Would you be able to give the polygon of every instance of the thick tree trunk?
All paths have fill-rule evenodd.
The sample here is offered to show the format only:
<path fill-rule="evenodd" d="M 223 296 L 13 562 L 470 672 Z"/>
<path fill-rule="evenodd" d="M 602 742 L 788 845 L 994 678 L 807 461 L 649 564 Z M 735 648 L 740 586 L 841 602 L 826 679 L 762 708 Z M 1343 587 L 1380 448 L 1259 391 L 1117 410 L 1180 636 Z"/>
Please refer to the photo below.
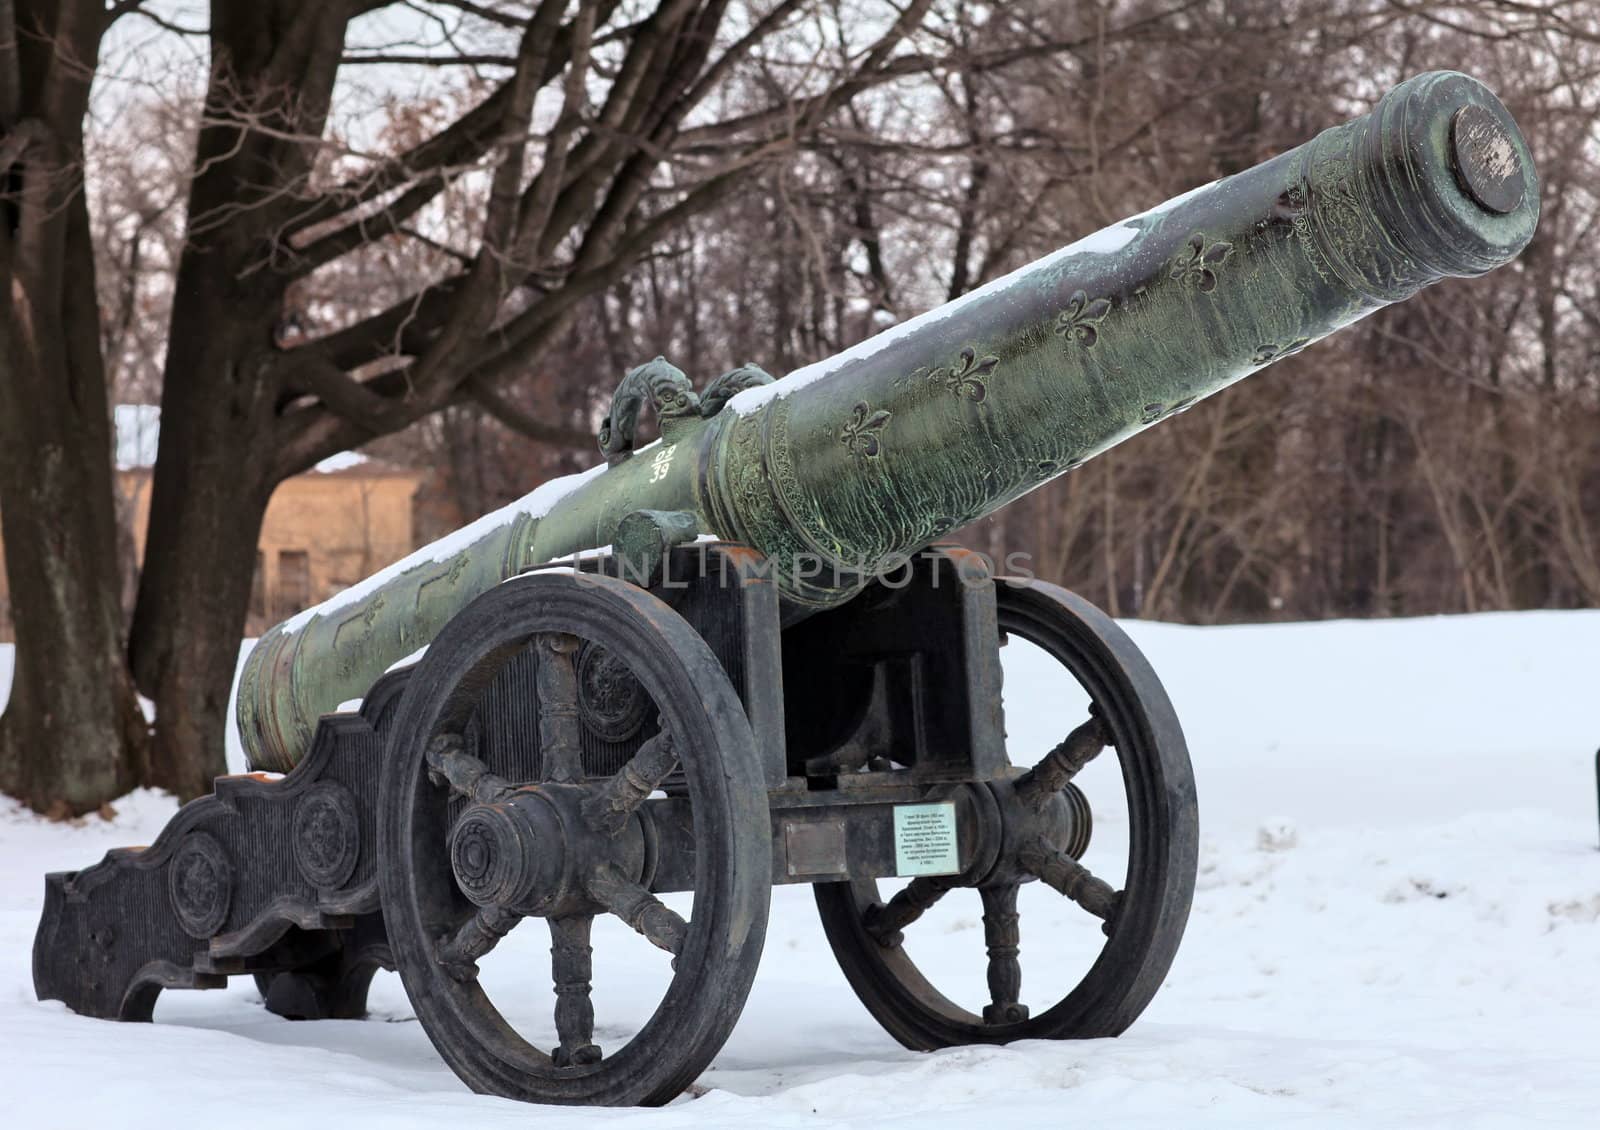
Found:
<path fill-rule="evenodd" d="M 223 772 L 227 703 L 246 617 L 260 526 L 271 491 L 286 471 L 275 449 L 279 384 L 275 335 L 289 281 L 270 261 L 273 242 L 296 207 L 295 197 L 314 161 L 344 40 L 346 10 L 337 4 L 313 9 L 302 0 L 261 0 L 212 6 L 212 74 L 189 200 L 189 231 L 179 266 L 163 381 L 162 428 L 153 485 L 146 554 L 131 634 L 130 654 L 140 689 L 154 700 L 157 712 L 150 781 L 187 798 L 210 791 L 212 778 Z"/>
<path fill-rule="evenodd" d="M 157 705 L 150 782 L 187 798 L 210 791 L 212 779 L 223 772 L 226 707 L 246 618 L 260 524 L 277 475 L 273 451 L 275 382 L 267 376 L 274 323 L 282 307 L 283 289 L 268 271 L 242 279 L 237 268 L 245 253 L 226 232 L 190 239 L 179 268 L 164 378 L 159 452 L 152 488 L 146 552 L 129 648 L 139 687 Z M 229 187 L 210 184 L 201 176 L 191 192 L 193 215 L 205 216 L 217 205 L 213 195 Z"/>
<path fill-rule="evenodd" d="M 226 412 L 225 398 L 175 391 L 169 371 L 162 419 L 178 419 L 189 411 L 192 435 L 169 448 L 163 435 L 162 469 L 153 485 L 147 550 L 132 638 L 132 656 L 141 686 L 156 704 L 155 743 L 147 781 L 187 799 L 210 791 L 213 778 L 225 771 L 223 739 L 228 698 L 245 623 L 259 531 L 269 488 L 257 463 L 261 431 Z"/>
<path fill-rule="evenodd" d="M 17 666 L 9 705 L 0 721 L 0 788 L 41 810 L 67 816 L 91 810 L 115 797 L 135 779 L 147 737 L 125 658 L 119 594 L 109 415 L 99 344 L 99 326 L 88 216 L 82 189 L 82 122 L 103 16 L 97 1 L 66 4 L 18 3 L 17 26 L 35 33 L 14 37 L 21 80 L 9 93 L 14 104 L 0 107 L 0 139 L 26 131 L 31 137 L 15 165 L 0 174 L 9 193 L 0 200 L 0 502 L 17 649 Z"/>
<path fill-rule="evenodd" d="M 259 374 L 261 343 L 271 341 L 271 318 L 262 315 L 281 308 L 282 292 L 258 280 L 243 286 L 230 266 L 237 261 L 226 247 L 192 240 L 179 268 L 164 381 L 159 452 L 152 487 L 145 557 L 130 639 L 130 654 L 140 689 L 156 703 L 155 740 L 148 782 L 186 799 L 209 792 L 213 778 L 225 772 L 224 747 L 227 703 L 246 617 L 261 521 L 275 481 L 271 445 L 275 385 Z"/>

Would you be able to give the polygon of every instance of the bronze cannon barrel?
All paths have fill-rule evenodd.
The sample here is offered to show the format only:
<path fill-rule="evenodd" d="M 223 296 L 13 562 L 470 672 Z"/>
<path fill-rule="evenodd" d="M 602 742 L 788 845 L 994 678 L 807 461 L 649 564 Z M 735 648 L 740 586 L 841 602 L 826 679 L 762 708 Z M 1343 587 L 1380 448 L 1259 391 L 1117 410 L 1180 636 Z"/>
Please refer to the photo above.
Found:
<path fill-rule="evenodd" d="M 1433 71 L 1390 91 L 1371 112 L 1270 160 L 1103 230 L 979 289 L 781 380 L 704 402 L 669 387 L 659 443 L 550 484 L 267 633 L 247 661 L 237 697 L 240 733 L 254 768 L 288 770 L 304 753 L 318 715 L 364 693 L 384 670 L 425 644 L 473 597 L 524 568 L 613 542 L 623 518 L 640 511 L 684 512 L 698 532 L 747 543 L 766 554 L 791 612 L 843 602 L 878 571 L 1221 388 L 1443 278 L 1479 275 L 1512 259 L 1532 238 L 1539 212 L 1539 182 L 1527 144 L 1496 95 L 1467 75 Z"/>

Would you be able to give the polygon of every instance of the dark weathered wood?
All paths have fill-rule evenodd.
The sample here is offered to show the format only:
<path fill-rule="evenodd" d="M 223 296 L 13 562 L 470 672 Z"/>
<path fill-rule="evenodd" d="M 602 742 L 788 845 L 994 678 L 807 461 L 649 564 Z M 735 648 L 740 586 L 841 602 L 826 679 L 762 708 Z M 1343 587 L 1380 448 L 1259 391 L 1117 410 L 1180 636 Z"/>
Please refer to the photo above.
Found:
<path fill-rule="evenodd" d="M 1018 883 L 1007 883 L 979 887 L 983 908 L 983 923 L 988 960 L 987 979 L 991 1001 L 983 1010 L 983 1021 L 992 1024 L 1017 1022 L 1028 1018 L 1028 1009 L 1019 1003 L 1022 980 L 1019 917 L 1017 909 Z"/>
<path fill-rule="evenodd" d="M 995 634 L 1027 640 L 1054 658 L 1091 696 L 1094 715 L 1036 768 L 989 780 L 983 790 L 992 807 L 976 823 L 974 853 L 960 876 L 918 878 L 884 907 L 876 880 L 855 873 L 849 882 L 820 883 L 814 888 L 825 931 L 851 987 L 889 1032 L 909 1047 L 921 1049 L 1035 1038 L 1086 1038 L 1119 1034 L 1140 1014 L 1169 968 L 1186 922 L 1196 869 L 1197 821 L 1192 778 L 1182 734 L 1155 673 L 1116 624 L 1082 599 L 1040 582 L 1007 581 L 996 585 Z M 1020 1000 L 1023 970 L 1017 888 L 1037 875 L 1105 921 L 1106 946 L 1062 999 L 1030 1011 Z M 914 962 L 914 948 L 886 929 L 916 918 L 943 886 L 977 886 L 982 900 L 990 1001 L 979 1010 L 950 999 Z M 1127 800 L 1130 846 L 1127 894 L 1115 893 L 1063 848 L 1082 853 L 1092 832 L 1089 803 L 1069 781 L 1072 771 L 1104 745 L 1116 750 Z M 1054 951 L 1047 938 L 1027 951 L 1042 959 Z"/>
<path fill-rule="evenodd" d="M 867 931 L 884 947 L 897 947 L 903 943 L 903 929 L 917 920 L 959 882 L 957 876 L 941 877 L 917 877 L 893 896 L 888 903 L 868 907 L 864 913 L 864 921 Z"/>
<path fill-rule="evenodd" d="M 579 642 L 575 637 L 560 633 L 546 633 L 537 639 L 536 691 L 539 711 L 539 748 L 541 752 L 543 780 L 555 783 L 576 783 L 584 779 L 579 726 L 578 688 L 575 661 Z"/>
<path fill-rule="evenodd" d="M 364 700 L 361 715 L 322 718 L 309 756 L 284 779 L 223 778 L 214 797 L 188 804 L 149 850 L 114 853 L 95 868 L 51 877 L 34 958 L 38 992 L 91 1015 L 146 1019 L 161 989 L 220 987 L 230 975 L 256 974 L 268 1008 L 292 1017 L 359 1015 L 373 968 L 397 966 L 421 1021 L 459 1074 L 477 1089 L 541 1102 L 658 1102 L 676 1094 L 721 1046 L 755 974 L 771 882 L 815 882 L 826 932 L 852 986 L 891 1033 L 912 1046 L 1112 1034 L 1137 1016 L 1173 955 L 1193 880 L 1193 799 L 1182 742 L 1159 685 L 1113 623 L 1050 586 L 1003 587 L 986 615 L 940 618 L 940 629 L 898 641 L 914 668 L 917 647 L 976 650 L 978 630 L 996 652 L 1001 631 L 1034 641 L 1097 691 L 1095 726 L 1081 727 L 1032 774 L 1001 770 L 950 755 L 886 770 L 888 745 L 873 746 L 867 769 L 769 786 L 725 664 L 776 646 L 777 603 L 744 604 L 745 586 L 677 598 L 695 621 L 599 568 L 588 574 L 544 570 L 497 587 L 447 626 L 419 665 L 390 674 Z M 1018 886 L 1035 874 L 1109 923 L 1108 949 L 1071 997 L 1088 1005 L 1033 1014 L 1023 1003 Z M 592 916 L 610 912 L 672 957 L 673 979 L 654 1022 L 631 1041 L 602 1052 L 594 1039 Z M 989 1001 L 972 1013 L 950 1001 L 917 969 L 901 933 L 956 887 L 979 890 Z M 1112 891 L 1072 857 L 1088 844 L 1088 803 L 1062 775 L 1105 739 L 1123 760 L 1138 861 L 1136 900 Z M 547 919 L 557 1045 L 533 1045 L 492 1013 L 492 978 L 479 979 L 479 963 L 525 916 Z M 885 904 L 875 882 L 901 868 L 895 813 L 904 805 L 949 806 L 957 874 L 918 876 Z M 859 734 L 893 735 L 916 695 L 934 692 L 978 702 L 993 689 L 983 660 L 900 685 L 878 679 L 863 708 L 886 715 Z M 895 595 L 867 593 L 858 606 L 869 641 L 893 637 L 880 615 Z M 692 924 L 656 897 L 663 890 L 693 890 Z M 650 708 L 640 716 L 624 674 L 637 679 Z M 679 568 L 682 547 L 658 579 L 665 592 Z M 606 671 L 579 677 L 583 650 Z M 746 684 L 752 704 L 777 689 Z"/>
<path fill-rule="evenodd" d="M 426 753 L 426 761 L 430 775 L 444 783 L 456 794 L 466 799 L 483 803 L 498 799 L 506 794 L 513 787 L 509 783 L 489 772 L 483 762 L 465 750 L 462 735 L 451 733 L 438 735 L 430 744 Z"/>
<path fill-rule="evenodd" d="M 590 894 L 610 911 L 659 948 L 676 955 L 680 952 L 688 932 L 688 922 L 639 884 L 627 879 L 610 868 L 591 878 L 588 887 Z"/>
<path fill-rule="evenodd" d="M 552 940 L 552 975 L 556 997 L 555 1018 L 560 1044 L 551 1055 L 558 1067 L 585 1065 L 599 1061 L 602 1052 L 593 1042 L 594 1011 L 591 998 L 592 954 L 590 939 L 593 917 L 588 915 L 573 915 L 548 919 Z"/>
<path fill-rule="evenodd" d="M 614 835 L 620 832 L 629 818 L 678 765 L 678 757 L 670 733 L 662 731 L 644 743 L 629 761 L 583 805 L 584 816 L 595 830 Z"/>
<path fill-rule="evenodd" d="M 440 941 L 435 954 L 437 961 L 457 980 L 466 981 L 475 979 L 479 972 L 476 962 L 490 952 L 520 921 L 522 916 L 514 911 L 499 907 L 481 907 L 455 931 Z"/>
<path fill-rule="evenodd" d="M 764 938 L 771 865 L 763 783 L 754 740 L 730 681 L 703 638 L 660 599 L 615 578 L 544 570 L 498 586 L 449 623 L 410 675 L 379 798 L 385 920 L 397 966 L 419 1019 L 457 1073 L 477 1090 L 530 1101 L 598 1104 L 660 1102 L 674 1097 L 710 1062 L 743 1006 Z M 611 913 L 672 956 L 672 980 L 651 1023 L 602 1057 L 593 1039 L 591 920 L 599 912 Z M 548 919 L 558 1047 L 536 1046 L 502 1020 L 510 1012 L 470 967 L 506 925 L 530 914 Z M 586 703 L 572 663 L 581 643 L 620 662 L 648 691 L 660 728 L 654 735 L 620 725 L 632 712 L 616 712 L 619 670 L 590 687 L 607 700 Z M 456 736 L 487 773 L 518 784 L 485 804 L 429 781 L 430 764 L 448 767 L 454 738 L 434 746 L 440 735 Z M 687 869 L 695 873 L 693 926 L 649 891 L 641 880 L 669 854 L 674 871 Z M 688 809 L 687 839 L 665 839 L 640 803 L 663 777 Z M 439 921 L 466 921 L 439 946 L 432 935 Z M 473 795 L 483 777 L 471 764 L 461 782 Z M 619 740 L 592 743 L 595 726 Z M 479 904 L 471 919 L 461 915 L 466 900 Z M 632 755 L 614 762 L 619 743 Z"/>
<path fill-rule="evenodd" d="M 45 906 L 34 947 L 34 988 L 40 999 L 59 999 L 79 1014 L 147 1021 L 162 989 L 219 987 L 229 975 L 256 975 L 269 1006 L 290 1016 L 352 1018 L 365 1012 L 366 987 L 375 968 L 393 966 L 379 912 L 377 806 L 385 743 L 397 695 L 408 676 L 397 672 L 372 689 L 360 714 L 325 717 L 303 764 L 282 780 L 247 775 L 218 778 L 213 794 L 186 804 L 148 848 L 113 851 L 93 867 L 47 876 Z M 188 876 L 173 876 L 173 865 L 185 858 L 185 845 L 199 836 L 215 845 L 187 855 Z M 186 924 L 205 924 L 209 936 L 198 940 Z M 279 985 L 279 974 L 297 975 Z"/>
<path fill-rule="evenodd" d="M 1077 773 L 1105 748 L 1107 741 L 1104 727 L 1098 717 L 1091 717 L 1068 735 L 1016 783 L 1018 798 L 1030 807 L 1039 808 L 1046 804 L 1051 796 L 1062 791 Z"/>
<path fill-rule="evenodd" d="M 1110 923 L 1118 907 L 1120 896 L 1117 891 L 1075 860 L 1047 843 L 1037 841 L 1021 850 L 1018 859 L 1024 868 L 1096 917 Z"/>

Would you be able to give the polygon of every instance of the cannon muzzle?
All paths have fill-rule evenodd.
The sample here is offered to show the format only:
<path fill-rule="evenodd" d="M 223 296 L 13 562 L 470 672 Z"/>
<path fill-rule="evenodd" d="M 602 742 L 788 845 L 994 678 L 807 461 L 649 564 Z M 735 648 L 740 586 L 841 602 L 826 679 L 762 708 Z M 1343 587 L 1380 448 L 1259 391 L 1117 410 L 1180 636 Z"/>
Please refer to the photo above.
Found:
<path fill-rule="evenodd" d="M 287 770 L 304 754 L 317 715 L 364 692 L 386 668 L 427 643 L 456 611 L 490 586 L 530 566 L 611 543 L 636 526 L 696 532 L 747 543 L 765 554 L 792 616 L 841 603 L 887 566 L 1222 388 L 1441 278 L 1479 275 L 1513 258 L 1531 240 L 1539 213 L 1539 183 L 1526 142 L 1496 95 L 1466 75 L 1438 71 L 1413 78 L 1388 93 L 1371 113 L 1326 131 L 1300 147 L 1087 237 L 982 288 L 774 383 L 752 368 L 734 371 L 697 397 L 681 373 L 659 360 L 628 375 L 601 436 L 609 464 L 550 484 L 267 633 L 240 676 L 240 731 L 255 768 Z M 647 397 L 663 417 L 660 443 L 631 451 L 632 417 Z"/>

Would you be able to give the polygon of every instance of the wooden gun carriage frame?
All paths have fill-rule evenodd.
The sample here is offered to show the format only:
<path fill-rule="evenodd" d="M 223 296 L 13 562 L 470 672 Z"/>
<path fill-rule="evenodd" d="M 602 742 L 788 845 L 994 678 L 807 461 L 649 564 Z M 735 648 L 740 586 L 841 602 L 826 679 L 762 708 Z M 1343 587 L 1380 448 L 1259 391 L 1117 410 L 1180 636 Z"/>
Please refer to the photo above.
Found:
<path fill-rule="evenodd" d="M 1161 684 L 1122 630 L 1089 603 L 1050 584 L 990 577 L 980 556 L 952 546 L 933 547 L 843 605 L 787 624 L 761 555 L 729 542 L 677 546 L 646 575 L 630 577 L 621 559 L 603 554 L 535 570 L 490 590 L 454 618 L 415 664 L 382 677 L 356 712 L 323 716 L 308 754 L 290 774 L 222 777 L 212 795 L 184 806 L 150 848 L 117 850 L 86 871 L 51 874 L 33 960 L 37 992 L 90 1016 L 146 1021 L 162 988 L 220 988 L 231 975 L 254 975 L 269 1009 L 293 1018 L 362 1017 L 373 971 L 396 967 L 423 1027 L 446 1061 L 473 1089 L 538 1103 L 643 1104 L 667 1102 L 695 1080 L 727 1039 L 756 976 L 773 884 L 812 883 L 826 937 L 855 993 L 889 1033 L 910 1048 L 1117 1035 L 1137 1017 L 1162 982 L 1184 931 L 1195 877 L 1198 817 L 1185 740 Z M 671 981 L 654 1014 L 625 1046 L 601 1049 L 593 1037 L 591 922 L 609 912 L 673 955 Z M 1036 877 L 1079 905 L 1106 936 L 1100 954 L 1067 996 L 1037 1012 L 1022 1005 L 1018 886 Z M 1062 718 L 1060 745 L 1008 758 L 1001 706 L 1000 645 L 1013 635 L 1033 642 L 1066 668 L 1093 702 L 1088 718 Z M 478 980 L 477 961 L 526 916 L 548 921 L 558 1047 L 535 1047 L 506 1022 Z M 973 1013 L 937 991 L 913 960 L 916 918 L 954 888 L 975 888 L 981 902 L 990 1003 Z M 1078 863 L 1093 834 L 1089 803 L 1071 777 L 1102 750 L 1119 760 L 1128 809 L 1129 854 L 1124 889 L 1114 890 Z M 670 890 L 694 892 L 687 920 L 655 897 Z M 915 876 L 893 897 L 880 896 L 879 879 Z M 1031 937 L 1027 953 L 1052 961 L 1050 937 Z"/>

